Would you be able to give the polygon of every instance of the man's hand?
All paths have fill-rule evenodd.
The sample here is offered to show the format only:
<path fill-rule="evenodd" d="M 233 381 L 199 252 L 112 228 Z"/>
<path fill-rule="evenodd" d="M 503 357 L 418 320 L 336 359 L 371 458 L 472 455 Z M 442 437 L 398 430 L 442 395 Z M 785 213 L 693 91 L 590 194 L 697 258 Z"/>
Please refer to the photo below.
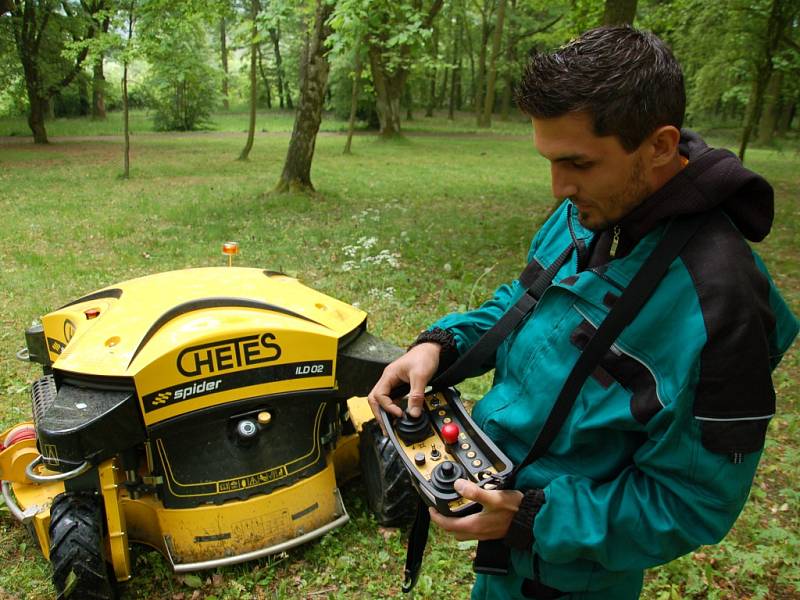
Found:
<path fill-rule="evenodd" d="M 523 493 L 517 490 L 485 490 L 474 483 L 463 479 L 458 479 L 454 484 L 455 490 L 464 498 L 478 502 L 484 507 L 481 512 L 463 517 L 447 517 L 432 508 L 429 509 L 431 520 L 444 530 L 452 533 L 457 540 L 480 540 L 501 539 L 505 536 L 523 498 Z"/>
<path fill-rule="evenodd" d="M 402 415 L 402 409 L 393 402 L 389 395 L 394 388 L 403 383 L 408 383 L 410 388 L 407 411 L 413 417 L 419 416 L 424 399 L 425 387 L 438 369 L 441 345 L 429 342 L 415 346 L 405 354 L 387 366 L 379 380 L 368 395 L 368 401 L 378 423 L 382 425 L 379 413 L 380 406 L 389 413 L 398 417 Z"/>

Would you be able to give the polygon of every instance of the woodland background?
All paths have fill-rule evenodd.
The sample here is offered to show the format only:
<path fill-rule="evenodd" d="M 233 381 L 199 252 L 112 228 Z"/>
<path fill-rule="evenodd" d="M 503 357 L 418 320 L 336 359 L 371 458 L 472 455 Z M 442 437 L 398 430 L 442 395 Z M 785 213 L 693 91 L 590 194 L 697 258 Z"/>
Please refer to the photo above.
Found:
<path fill-rule="evenodd" d="M 13 358 L 31 321 L 75 298 L 116 282 L 170 269 L 225 264 L 219 248 L 226 239 L 241 242 L 237 264 L 281 270 L 330 295 L 367 310 L 371 331 L 404 347 L 438 315 L 475 306 L 521 270 L 530 238 L 552 206 L 548 165 L 532 148 L 530 125 L 512 104 L 513 89 L 529 51 L 552 49 L 597 24 L 627 22 L 652 30 L 670 44 L 685 70 L 689 104 L 686 124 L 702 133 L 710 144 L 730 148 L 775 186 L 777 215 L 771 236 L 755 246 L 796 314 L 800 314 L 800 146 L 798 140 L 800 89 L 800 3 L 795 0 L 553 0 L 207 0 L 0 0 L 0 379 L 0 430 L 30 418 L 30 384 L 37 370 Z M 774 375 L 779 404 L 754 487 L 740 519 L 725 540 L 648 572 L 643 599 L 800 599 L 800 353 L 794 347 Z M 351 522 L 317 541 L 278 556 L 223 569 L 178 576 L 159 554 L 137 547 L 133 579 L 122 588 L 124 598 L 398 598 L 405 547 L 405 531 L 378 527 L 366 505 L 362 483 L 355 479 L 342 487 Z M 0 502 L 0 599 L 53 598 L 48 563 Z M 416 598 L 467 598 L 474 544 L 457 543 L 433 530 Z M 467 401 L 477 400 L 490 384 L 487 376 L 461 386 Z"/>

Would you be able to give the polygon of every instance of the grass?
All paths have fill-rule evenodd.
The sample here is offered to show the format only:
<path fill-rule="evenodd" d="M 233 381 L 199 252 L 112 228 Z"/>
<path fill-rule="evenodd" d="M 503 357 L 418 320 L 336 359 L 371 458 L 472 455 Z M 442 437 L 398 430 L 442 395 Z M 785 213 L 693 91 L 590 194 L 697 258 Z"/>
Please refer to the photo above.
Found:
<path fill-rule="evenodd" d="M 86 118 L 55 118 L 46 122 L 47 137 L 58 138 L 68 136 L 117 136 L 123 133 L 122 113 L 112 111 L 104 121 L 96 121 Z M 422 111 L 417 111 L 413 119 L 403 122 L 404 130 L 409 133 L 429 132 L 442 132 L 464 134 L 473 134 L 487 131 L 476 126 L 474 113 L 457 112 L 453 120 L 449 120 L 445 113 L 438 112 L 432 117 L 424 117 Z M 249 113 L 242 108 L 214 113 L 202 127 L 201 132 L 247 132 Z M 291 132 L 294 121 L 294 110 L 259 110 L 257 117 L 256 131 L 264 133 Z M 31 132 L 24 116 L 0 116 L 0 137 L 31 137 Z M 527 122 L 522 116 L 515 114 L 505 121 L 495 116 L 491 133 L 505 135 L 528 135 Z M 151 115 L 144 109 L 130 111 L 130 129 L 134 134 L 155 133 Z M 334 119 L 328 114 L 321 124 L 321 132 L 347 132 L 347 122 Z M 363 121 L 356 125 L 358 131 L 363 131 L 366 125 Z"/>
<path fill-rule="evenodd" d="M 13 358 L 32 319 L 84 293 L 128 278 L 184 267 L 223 264 L 220 243 L 231 238 L 242 245 L 238 264 L 286 271 L 319 290 L 369 311 L 371 331 L 404 346 L 437 315 L 473 306 L 520 270 L 530 237 L 551 205 L 547 164 L 534 155 L 524 123 L 498 124 L 488 133 L 475 133 L 467 115 L 446 131 L 447 119 L 416 120 L 429 128 L 399 143 L 385 143 L 367 135 L 355 139 L 353 156 L 342 156 L 343 135 L 319 136 L 312 175 L 319 192 L 316 197 L 269 195 L 281 169 L 291 126 L 285 114 L 262 119 L 272 135 L 258 136 L 249 163 L 235 161 L 245 140 L 233 120 L 219 119 L 218 133 L 139 135 L 133 137 L 132 180 L 120 180 L 121 146 L 118 139 L 96 137 L 116 133 L 88 121 L 55 123 L 49 129 L 57 143 L 38 148 L 25 140 L 0 142 L 0 209 L 5 216 L 0 241 L 0 429 L 29 417 L 29 383 L 38 373 Z M 792 350 L 775 375 L 780 409 L 770 428 L 770 440 L 748 504 L 732 533 L 721 543 L 649 572 L 643 598 L 662 600 L 685 598 L 792 598 L 800 594 L 800 522 L 797 483 L 800 478 L 800 351 Z M 321 539 L 280 556 L 190 576 L 172 575 L 162 557 L 152 552 L 137 556 L 134 580 L 125 587 L 125 598 L 385 598 L 397 596 L 405 551 L 403 533 L 378 528 L 366 507 L 359 481 L 342 490 L 352 521 Z M 800 313 L 800 157 L 795 150 L 748 150 L 748 166 L 767 175 L 776 187 L 776 223 L 771 237 L 757 246 L 796 313 Z M 4 507 L 0 509 L 0 598 L 51 598 L 48 566 Z M 467 597 L 471 582 L 469 545 L 461 545 L 434 530 L 417 597 Z M 489 383 L 486 377 L 462 386 L 468 398 L 476 399 Z M 396 257 L 398 265 L 366 259 L 383 251 Z M 340 131 L 342 122 L 324 122 L 324 131 Z M 137 131 L 145 132 L 146 117 L 136 115 Z M 82 140 L 58 139 L 59 135 L 90 136 Z M 6 119 L 0 123 L 0 136 L 11 129 Z"/>

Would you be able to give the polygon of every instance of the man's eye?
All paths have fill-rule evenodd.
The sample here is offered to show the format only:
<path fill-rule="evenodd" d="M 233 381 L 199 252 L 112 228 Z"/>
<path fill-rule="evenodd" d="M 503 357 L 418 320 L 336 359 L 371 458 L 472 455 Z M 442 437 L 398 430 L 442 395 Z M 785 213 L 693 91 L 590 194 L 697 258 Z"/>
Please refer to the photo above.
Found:
<path fill-rule="evenodd" d="M 571 163 L 574 168 L 580 170 L 584 170 L 589 169 L 592 165 L 594 163 L 588 162 L 574 162 L 574 161 Z"/>

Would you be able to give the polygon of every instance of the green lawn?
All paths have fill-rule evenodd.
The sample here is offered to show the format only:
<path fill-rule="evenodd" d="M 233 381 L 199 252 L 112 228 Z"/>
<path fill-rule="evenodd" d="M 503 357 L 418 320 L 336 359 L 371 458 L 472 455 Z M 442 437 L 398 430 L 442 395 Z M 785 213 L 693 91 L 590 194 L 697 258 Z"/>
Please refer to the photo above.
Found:
<path fill-rule="evenodd" d="M 4 217 L 0 239 L 0 429 L 29 416 L 29 383 L 37 370 L 13 358 L 24 342 L 22 333 L 34 318 L 87 292 L 129 278 L 177 268 L 223 264 L 221 242 L 231 239 L 241 243 L 238 264 L 280 270 L 298 276 L 304 283 L 369 311 L 371 331 L 404 346 L 438 314 L 473 306 L 521 269 L 529 240 L 551 205 L 547 163 L 534 155 L 524 122 L 497 123 L 490 133 L 478 133 L 468 115 L 451 124 L 444 118 L 414 120 L 408 126 L 421 132 L 398 143 L 384 143 L 367 134 L 354 139 L 353 156 L 341 155 L 345 137 L 328 133 L 318 138 L 313 174 L 317 197 L 269 195 L 282 167 L 292 122 L 289 113 L 262 117 L 259 127 L 275 134 L 258 136 L 249 163 L 234 161 L 244 143 L 243 116 L 215 116 L 215 131 L 188 135 L 134 135 L 131 180 L 119 180 L 122 157 L 119 138 L 69 140 L 58 135 L 118 135 L 120 122 L 56 121 L 47 126 L 56 143 L 37 148 L 26 138 L 0 142 L 0 208 Z M 748 505 L 732 533 L 723 542 L 651 572 L 643 598 L 670 600 L 677 598 L 792 598 L 800 594 L 800 520 L 798 516 L 800 468 L 800 352 L 794 347 L 776 374 L 780 412 L 772 423 L 767 451 Z M 319 541 L 274 558 L 188 577 L 172 575 L 158 554 L 146 553 L 138 557 L 133 581 L 125 588 L 125 598 L 311 598 L 397 597 L 405 551 L 401 532 L 381 529 L 370 518 L 359 481 L 343 489 L 352 521 Z M 765 174 L 776 186 L 777 218 L 772 236 L 757 247 L 795 310 L 800 313 L 800 160 L 796 150 L 750 149 L 747 165 Z M 0 506 L 0 598 L 46 598 L 52 595 L 47 564 L 28 543 L 24 529 Z M 470 544 L 460 545 L 434 532 L 417 597 L 465 598 L 470 586 Z M 489 383 L 486 378 L 463 385 L 467 397 L 476 399 Z M 0 136 L 27 133 L 7 118 L 0 121 Z M 134 114 L 134 132 L 148 132 L 146 115 Z M 323 132 L 342 131 L 343 122 L 325 121 Z M 398 262 L 367 260 L 384 251 Z"/>

